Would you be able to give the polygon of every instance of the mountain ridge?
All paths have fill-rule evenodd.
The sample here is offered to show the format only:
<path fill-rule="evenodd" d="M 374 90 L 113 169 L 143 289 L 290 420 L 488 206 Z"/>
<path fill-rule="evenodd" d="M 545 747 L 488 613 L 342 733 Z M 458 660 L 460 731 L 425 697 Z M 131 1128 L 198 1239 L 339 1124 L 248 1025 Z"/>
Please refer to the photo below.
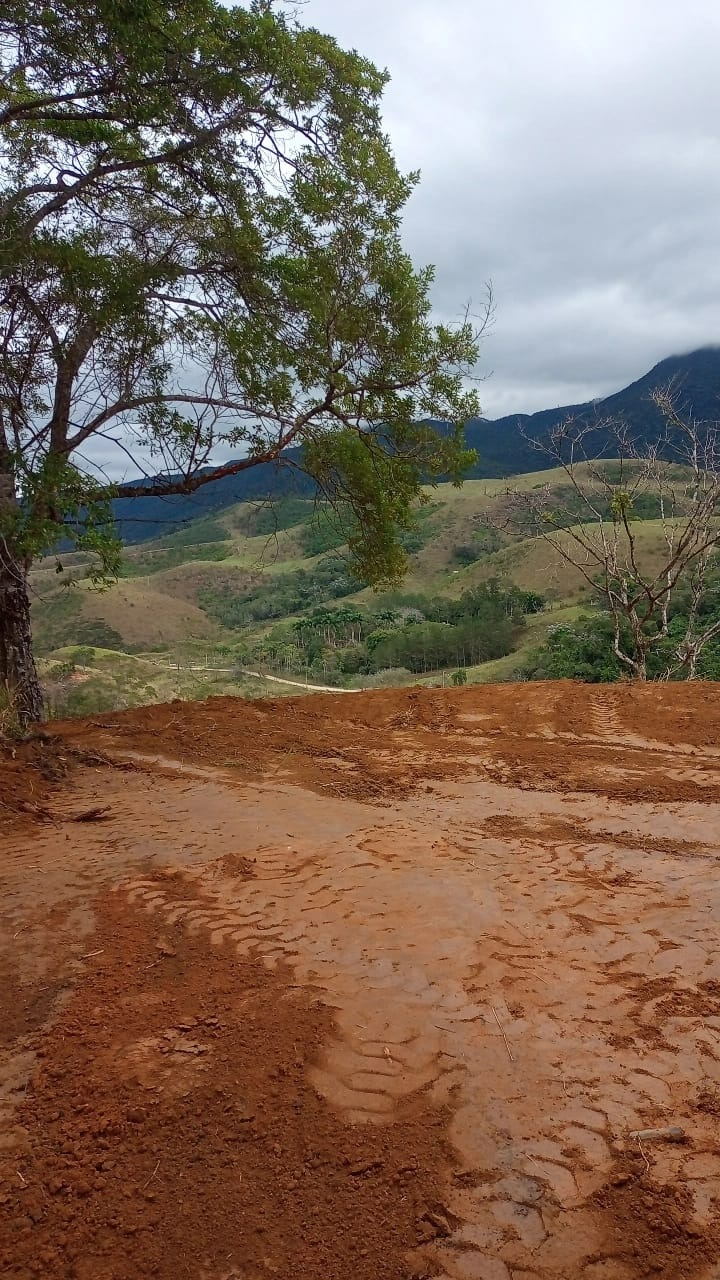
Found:
<path fill-rule="evenodd" d="M 720 345 L 710 344 L 689 352 L 666 357 L 626 387 L 607 396 L 578 404 L 543 410 L 530 414 L 510 414 L 497 419 L 480 418 L 469 421 L 465 434 L 467 445 L 478 452 L 478 462 L 467 472 L 467 479 L 503 478 L 524 472 L 550 469 L 555 463 L 543 450 L 553 428 L 571 416 L 581 424 L 596 424 L 592 437 L 598 454 L 609 437 L 602 424 L 610 418 L 623 418 L 641 439 L 650 439 L 660 431 L 663 420 L 651 397 L 654 390 L 675 386 L 679 411 L 704 420 L 720 417 Z M 313 481 L 292 468 L 277 463 L 265 464 L 208 483 L 189 495 L 156 496 L 115 499 L 112 508 L 122 541 L 131 544 L 157 537 L 201 516 L 217 512 L 240 501 L 274 499 L 290 495 L 307 496 L 314 492 Z M 288 450 L 288 458 L 297 459 L 301 450 Z"/>

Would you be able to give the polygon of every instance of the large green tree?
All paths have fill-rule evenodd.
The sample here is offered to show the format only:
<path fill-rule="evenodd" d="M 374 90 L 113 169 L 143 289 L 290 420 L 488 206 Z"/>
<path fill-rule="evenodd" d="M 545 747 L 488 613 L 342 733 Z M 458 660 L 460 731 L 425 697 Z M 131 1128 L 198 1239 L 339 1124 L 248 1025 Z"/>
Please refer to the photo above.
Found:
<path fill-rule="evenodd" d="M 399 174 L 382 127 L 378 106 L 386 77 L 360 55 L 343 51 L 332 38 L 300 26 L 268 1 L 230 9 L 213 0 L 86 0 L 4 0 L 0 21 L 0 679 L 10 691 L 22 722 L 42 717 L 42 699 L 32 657 L 27 580 L 32 559 L 64 536 L 97 553 L 98 574 L 113 573 L 113 544 L 104 531 L 111 497 L 190 492 L 214 477 L 282 458 L 290 445 L 302 446 L 302 464 L 329 497 L 352 512 L 351 548 L 366 579 L 396 578 L 404 560 L 398 539 L 425 476 L 459 475 L 466 464 L 460 426 L 478 408 L 464 381 L 478 354 L 472 323 L 435 326 L 429 312 L 430 269 L 416 271 L 399 241 L 400 217 L 416 177 Z M 100 447 L 104 461 L 145 459 L 147 481 L 138 485 L 105 485 L 96 478 Z M 441 418 L 455 427 L 440 434 L 426 424 Z"/>

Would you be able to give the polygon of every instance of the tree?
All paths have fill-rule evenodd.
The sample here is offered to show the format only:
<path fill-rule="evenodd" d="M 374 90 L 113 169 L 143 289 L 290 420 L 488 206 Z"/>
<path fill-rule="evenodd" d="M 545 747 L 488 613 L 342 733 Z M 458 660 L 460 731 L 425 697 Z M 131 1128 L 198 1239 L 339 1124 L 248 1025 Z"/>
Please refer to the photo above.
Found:
<path fill-rule="evenodd" d="M 710 569 L 720 538 L 720 430 L 716 423 L 699 423 L 678 414 L 671 390 L 662 390 L 652 397 L 664 416 L 665 430 L 652 442 L 637 442 L 623 422 L 603 423 L 612 457 L 589 457 L 586 443 L 597 431 L 597 426 L 577 425 L 570 419 L 553 430 L 548 447 L 542 446 L 565 476 L 566 487 L 545 486 L 540 492 L 515 493 L 508 504 L 510 521 L 516 511 L 524 522 L 530 514 L 536 532 L 599 593 L 612 619 L 612 653 L 630 677 L 647 680 L 650 658 L 662 658 L 659 676 L 665 680 L 681 674 L 694 679 L 702 650 L 720 631 L 720 619 L 703 608 Z M 673 621 L 673 602 L 682 594 L 685 608 Z M 650 527 L 637 519 L 637 513 L 656 518 Z M 651 543 L 643 534 L 649 527 L 653 535 Z"/>
<path fill-rule="evenodd" d="M 462 424 L 478 407 L 464 380 L 476 361 L 478 332 L 467 316 L 455 326 L 435 325 L 430 318 L 431 269 L 415 270 L 400 243 L 401 211 L 417 177 L 399 174 L 381 127 L 379 104 L 385 78 L 368 61 L 278 12 L 272 0 L 255 0 L 246 8 L 226 8 L 216 0 L 53 0 L 5 0 L 0 18 L 0 678 L 11 691 L 23 723 L 41 718 L 42 700 L 32 656 L 27 581 L 33 557 L 65 538 L 94 555 L 98 579 L 113 576 L 119 559 L 111 521 L 110 499 L 184 492 L 265 461 L 303 467 L 327 497 L 353 513 L 348 542 L 358 569 L 369 582 L 395 581 L 404 564 L 399 538 L 424 481 L 444 474 L 456 479 L 473 458 L 462 446 Z M 144 482 L 110 484 L 98 467 L 102 457 L 144 466 Z M 427 423 L 433 418 L 453 424 L 440 433 Z"/>

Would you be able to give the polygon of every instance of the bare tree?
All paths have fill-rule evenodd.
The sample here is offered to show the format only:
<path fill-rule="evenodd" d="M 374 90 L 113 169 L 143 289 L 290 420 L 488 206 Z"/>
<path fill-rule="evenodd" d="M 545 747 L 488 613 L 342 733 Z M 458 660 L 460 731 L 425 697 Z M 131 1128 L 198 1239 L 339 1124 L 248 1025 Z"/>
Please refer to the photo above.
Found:
<path fill-rule="evenodd" d="M 640 442 L 623 421 L 583 424 L 569 418 L 552 431 L 549 442 L 538 445 L 562 472 L 564 482 L 527 493 L 510 491 L 506 505 L 507 523 L 522 523 L 540 535 L 603 599 L 614 622 L 613 652 L 633 679 L 648 679 L 648 661 L 654 650 L 664 653 L 663 680 L 682 674 L 694 679 L 701 651 L 720 631 L 719 620 L 704 620 L 702 609 L 708 587 L 708 577 L 720 538 L 720 426 L 685 418 L 677 411 L 671 389 L 657 391 L 652 398 L 663 415 L 664 429 L 652 443 Z M 672 635 L 671 611 L 681 591 L 685 595 L 682 633 Z M 653 518 L 659 535 L 656 544 L 649 547 L 639 515 Z M 601 456 L 594 456 L 601 428 L 605 442 Z"/>

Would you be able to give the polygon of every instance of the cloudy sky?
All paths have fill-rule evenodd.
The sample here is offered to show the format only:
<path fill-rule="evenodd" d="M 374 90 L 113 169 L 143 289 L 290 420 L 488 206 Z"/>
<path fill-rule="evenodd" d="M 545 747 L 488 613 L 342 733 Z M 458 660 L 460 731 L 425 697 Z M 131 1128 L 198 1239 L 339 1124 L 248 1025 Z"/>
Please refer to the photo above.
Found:
<path fill-rule="evenodd" d="M 720 340 L 720 3 L 707 0 L 467 0 L 306 0 L 298 10 L 302 23 L 319 27 L 391 71 L 383 113 L 401 168 L 422 170 L 422 181 L 405 215 L 405 241 L 416 261 L 436 264 L 435 308 L 442 318 L 458 317 L 468 299 L 480 307 L 488 279 L 493 283 L 497 306 L 494 329 L 483 345 L 481 399 L 490 417 L 582 401 L 621 388 L 666 355 Z"/>

